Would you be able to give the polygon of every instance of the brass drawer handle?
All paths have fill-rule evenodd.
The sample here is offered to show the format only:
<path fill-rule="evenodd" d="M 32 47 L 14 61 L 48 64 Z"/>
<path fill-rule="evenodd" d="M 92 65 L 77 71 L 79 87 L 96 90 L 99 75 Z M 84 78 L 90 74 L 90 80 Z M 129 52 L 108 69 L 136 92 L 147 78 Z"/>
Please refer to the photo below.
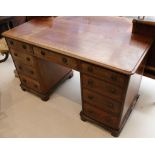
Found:
<path fill-rule="evenodd" d="M 15 43 L 12 41 L 10 41 L 10 44 L 13 45 Z"/>
<path fill-rule="evenodd" d="M 19 66 L 19 69 L 22 70 L 22 68 L 23 67 Z"/>
<path fill-rule="evenodd" d="M 33 74 L 34 74 L 34 71 L 31 70 L 30 73 Z"/>
<path fill-rule="evenodd" d="M 90 95 L 88 95 L 88 99 L 93 100 L 94 98 L 94 96 Z"/>
<path fill-rule="evenodd" d="M 117 81 L 117 77 L 113 75 L 111 77 L 112 81 Z"/>
<path fill-rule="evenodd" d="M 87 70 L 89 71 L 87 72 L 93 72 L 93 67 L 92 66 L 88 66 Z"/>
<path fill-rule="evenodd" d="M 24 78 L 23 81 L 26 85 L 27 81 L 26 78 L 25 80 Z"/>
<path fill-rule="evenodd" d="M 41 55 L 44 56 L 45 56 L 45 53 L 42 49 L 41 51 Z"/>
<path fill-rule="evenodd" d="M 89 79 L 87 83 L 88 83 L 88 85 L 92 86 L 94 84 L 93 80 Z"/>
<path fill-rule="evenodd" d="M 28 61 L 32 60 L 28 57 L 26 57 L 26 60 Z"/>
<path fill-rule="evenodd" d="M 68 62 L 67 58 L 63 57 L 62 60 L 64 64 L 67 64 Z"/>
<path fill-rule="evenodd" d="M 38 88 L 38 85 L 36 84 L 33 85 L 35 86 L 33 87 Z"/>
<path fill-rule="evenodd" d="M 116 94 L 116 90 L 113 88 L 109 91 L 113 94 Z"/>
<path fill-rule="evenodd" d="M 17 53 L 13 53 L 15 54 L 13 55 L 17 57 L 19 55 Z"/>
<path fill-rule="evenodd" d="M 26 45 L 22 45 L 23 50 L 24 49 L 27 49 L 27 46 Z"/>

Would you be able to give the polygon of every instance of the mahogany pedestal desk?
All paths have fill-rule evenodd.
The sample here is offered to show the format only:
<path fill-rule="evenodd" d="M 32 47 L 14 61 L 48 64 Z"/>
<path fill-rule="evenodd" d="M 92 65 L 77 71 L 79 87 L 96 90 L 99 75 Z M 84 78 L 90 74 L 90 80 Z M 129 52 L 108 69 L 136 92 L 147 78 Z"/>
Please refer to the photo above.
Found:
<path fill-rule="evenodd" d="M 14 63 L 18 72 L 21 83 L 21 88 L 39 96 L 44 100 L 48 100 L 51 92 L 63 81 L 73 76 L 72 69 L 76 70 L 80 72 L 82 103 L 82 110 L 80 114 L 83 121 L 90 121 L 99 125 L 110 131 L 113 136 L 118 136 L 135 104 L 138 98 L 138 92 L 145 64 L 145 59 L 152 42 L 149 38 L 140 36 L 132 33 L 132 21 L 122 17 L 58 17 L 54 19 L 46 16 L 45 18 L 35 19 L 21 25 L 8 31 L 3 34 L 6 38 Z"/>

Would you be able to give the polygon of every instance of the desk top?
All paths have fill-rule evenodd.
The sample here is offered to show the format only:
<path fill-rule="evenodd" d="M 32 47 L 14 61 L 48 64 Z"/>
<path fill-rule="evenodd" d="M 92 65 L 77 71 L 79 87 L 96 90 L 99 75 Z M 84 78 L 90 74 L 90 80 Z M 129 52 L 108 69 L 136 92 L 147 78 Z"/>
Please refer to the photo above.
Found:
<path fill-rule="evenodd" d="M 29 43 L 34 45 L 60 53 L 82 60 L 96 64 L 100 66 L 118 71 L 125 74 L 134 74 L 147 52 L 152 42 L 149 38 L 132 34 L 132 20 L 122 17 L 59 17 L 55 18 L 49 17 L 45 17 L 43 18 L 35 19 L 21 25 L 8 31 L 3 33 L 4 36 Z"/>

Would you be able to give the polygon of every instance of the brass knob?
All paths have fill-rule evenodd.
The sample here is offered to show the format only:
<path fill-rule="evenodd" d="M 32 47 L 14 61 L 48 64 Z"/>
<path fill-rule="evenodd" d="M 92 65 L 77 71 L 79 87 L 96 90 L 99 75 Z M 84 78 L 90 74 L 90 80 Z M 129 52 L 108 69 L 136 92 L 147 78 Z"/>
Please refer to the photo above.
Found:
<path fill-rule="evenodd" d="M 13 53 L 15 54 L 13 55 L 17 57 L 19 55 L 17 53 Z"/>
<path fill-rule="evenodd" d="M 63 57 L 62 59 L 63 63 L 67 64 L 68 62 L 67 58 Z"/>
<path fill-rule="evenodd" d="M 33 85 L 35 86 L 33 87 L 38 88 L 38 85 L 36 84 Z"/>
<path fill-rule="evenodd" d="M 87 70 L 89 71 L 87 72 L 93 72 L 93 67 L 92 66 L 88 66 Z"/>
<path fill-rule="evenodd" d="M 34 74 L 34 71 L 31 70 L 30 73 L 33 74 Z"/>
<path fill-rule="evenodd" d="M 113 81 L 117 81 L 117 77 L 113 75 L 112 74 L 111 78 Z"/>
<path fill-rule="evenodd" d="M 10 43 L 12 46 L 14 44 L 12 40 L 11 39 Z"/>
<path fill-rule="evenodd" d="M 28 57 L 25 59 L 28 61 L 30 61 L 30 58 Z"/>
<path fill-rule="evenodd" d="M 26 45 L 22 45 L 23 49 L 26 49 L 27 48 Z"/>
<path fill-rule="evenodd" d="M 26 83 L 27 83 L 26 79 L 23 79 L 23 82 Z"/>
<path fill-rule="evenodd" d="M 88 97 L 91 101 L 92 100 L 95 98 L 91 95 L 88 95 Z"/>
<path fill-rule="evenodd" d="M 113 88 L 109 91 L 113 94 L 117 93 L 115 92 L 117 91 Z"/>
<path fill-rule="evenodd" d="M 41 55 L 45 56 L 45 53 L 42 49 L 41 51 Z"/>
<path fill-rule="evenodd" d="M 22 70 L 22 68 L 23 67 L 19 66 L 19 69 Z"/>

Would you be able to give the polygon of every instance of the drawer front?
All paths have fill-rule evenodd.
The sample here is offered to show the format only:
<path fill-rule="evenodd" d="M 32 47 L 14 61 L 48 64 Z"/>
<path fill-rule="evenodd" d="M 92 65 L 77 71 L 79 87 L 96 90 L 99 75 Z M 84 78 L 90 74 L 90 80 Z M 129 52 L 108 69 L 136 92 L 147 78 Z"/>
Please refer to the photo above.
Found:
<path fill-rule="evenodd" d="M 120 101 L 122 101 L 123 89 L 122 89 L 118 87 L 113 85 L 101 80 L 95 78 L 89 77 L 86 75 L 82 75 L 82 84 L 84 88 L 87 88 L 93 91 L 97 92 L 106 96 L 114 99 Z"/>
<path fill-rule="evenodd" d="M 112 115 L 105 112 L 99 109 L 95 108 L 95 107 L 90 105 L 86 103 L 84 103 L 83 107 L 83 111 L 85 115 L 93 119 L 94 120 L 109 126 L 110 127 L 114 128 L 118 128 L 119 124 L 119 119 L 116 117 L 112 116 Z"/>
<path fill-rule="evenodd" d="M 36 92 L 41 92 L 41 88 L 39 82 L 28 77 L 23 75 L 20 75 L 21 83 L 27 87 L 32 89 L 33 90 L 38 91 Z"/>
<path fill-rule="evenodd" d="M 126 79 L 125 75 L 111 71 L 107 69 L 103 68 L 93 65 L 86 63 L 82 63 L 82 72 L 85 73 L 98 77 L 102 79 L 110 82 L 116 85 L 123 87 L 125 85 Z"/>
<path fill-rule="evenodd" d="M 116 102 L 106 97 L 95 93 L 87 89 L 83 89 L 83 98 L 84 102 L 88 102 L 87 103 L 92 105 L 105 111 L 110 112 L 115 114 L 119 114 L 121 110 L 121 103 Z"/>
<path fill-rule="evenodd" d="M 13 49 L 9 50 L 11 51 L 12 56 L 15 61 L 18 60 L 16 61 L 21 61 L 23 63 L 27 65 L 33 66 L 34 64 L 34 60 L 33 56 L 26 54 L 21 53 L 20 51 Z"/>
<path fill-rule="evenodd" d="M 77 70 L 78 70 L 78 61 L 76 59 L 66 56 L 62 54 L 58 54 L 51 51 L 50 51 L 36 47 L 32 48 L 34 49 L 34 55 L 42 59 L 49 60 L 50 60 L 61 65 Z"/>
<path fill-rule="evenodd" d="M 11 39 L 7 39 L 7 43 L 10 49 L 14 49 L 19 51 L 23 53 L 24 51 L 24 53 L 33 54 L 33 50 L 32 46 L 26 43 L 18 41 Z"/>
<path fill-rule="evenodd" d="M 16 63 L 16 67 L 19 74 L 23 74 L 33 79 L 36 79 L 37 81 L 38 78 L 36 70 L 32 67 L 28 66 L 18 62 L 14 62 Z"/>

